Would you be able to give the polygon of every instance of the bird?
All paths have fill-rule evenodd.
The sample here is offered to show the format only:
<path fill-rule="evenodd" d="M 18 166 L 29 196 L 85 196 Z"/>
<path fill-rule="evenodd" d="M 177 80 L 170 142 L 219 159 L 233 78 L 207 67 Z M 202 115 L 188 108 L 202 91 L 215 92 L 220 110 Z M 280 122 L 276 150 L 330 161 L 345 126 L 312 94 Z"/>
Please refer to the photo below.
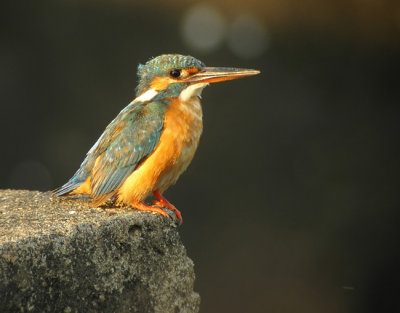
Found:
<path fill-rule="evenodd" d="M 181 223 L 182 216 L 179 210 L 162 195 L 170 186 L 174 184 L 193 159 L 203 129 L 201 99 L 202 90 L 210 83 L 226 81 L 259 74 L 259 70 L 223 67 L 208 67 L 201 61 L 191 56 L 176 54 L 164 54 L 151 59 L 144 64 L 139 64 L 137 72 L 139 79 L 136 91 L 136 98 L 127 105 L 110 123 L 96 142 L 90 149 L 77 171 L 65 184 L 52 192 L 58 197 L 67 197 L 75 195 L 88 195 L 92 205 L 97 207 L 112 199 L 119 205 L 128 206 L 142 211 L 153 212 L 169 217 L 165 209 L 170 209 Z M 151 205 L 144 202 L 151 194 L 156 198 Z"/>

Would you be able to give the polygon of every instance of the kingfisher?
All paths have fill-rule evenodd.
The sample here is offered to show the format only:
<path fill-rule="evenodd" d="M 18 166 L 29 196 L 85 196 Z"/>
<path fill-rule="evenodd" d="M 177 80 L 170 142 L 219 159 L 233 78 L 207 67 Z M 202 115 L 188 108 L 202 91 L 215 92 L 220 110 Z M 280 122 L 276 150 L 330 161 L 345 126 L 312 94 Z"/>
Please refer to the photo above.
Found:
<path fill-rule="evenodd" d="M 258 74 L 258 70 L 221 67 L 206 67 L 204 63 L 191 56 L 175 54 L 164 54 L 138 66 L 139 81 L 136 90 L 136 98 L 127 105 L 106 128 L 95 144 L 91 147 L 80 167 L 68 182 L 54 191 L 55 196 L 88 195 L 91 199 L 91 204 L 97 207 L 112 199 L 119 205 L 125 205 L 143 211 L 154 212 L 169 217 L 165 209 L 171 210 L 180 222 L 182 218 L 180 211 L 162 195 L 179 177 L 187 168 L 194 156 L 203 129 L 201 104 L 200 102 L 202 90 L 210 83 L 232 80 Z M 144 202 L 152 193 L 155 198 L 152 205 Z"/>

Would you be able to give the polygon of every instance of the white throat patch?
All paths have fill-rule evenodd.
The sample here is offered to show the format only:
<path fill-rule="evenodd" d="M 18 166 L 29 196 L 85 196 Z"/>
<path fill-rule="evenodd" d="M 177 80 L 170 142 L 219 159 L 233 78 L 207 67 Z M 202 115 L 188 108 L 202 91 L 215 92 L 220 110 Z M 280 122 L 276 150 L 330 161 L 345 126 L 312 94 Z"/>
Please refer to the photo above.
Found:
<path fill-rule="evenodd" d="M 187 86 L 181 93 L 180 92 L 179 98 L 181 101 L 186 102 L 190 100 L 191 98 L 196 96 L 200 98 L 201 98 L 201 94 L 203 89 L 209 84 L 207 83 L 198 83 Z"/>

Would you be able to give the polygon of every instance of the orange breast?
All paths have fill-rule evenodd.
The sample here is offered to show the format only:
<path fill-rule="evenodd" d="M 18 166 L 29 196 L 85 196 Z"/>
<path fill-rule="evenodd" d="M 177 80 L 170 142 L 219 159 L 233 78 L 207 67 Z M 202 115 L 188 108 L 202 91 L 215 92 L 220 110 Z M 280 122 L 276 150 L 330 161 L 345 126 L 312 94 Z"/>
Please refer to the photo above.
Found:
<path fill-rule="evenodd" d="M 177 99 L 173 99 L 164 119 L 164 129 L 159 142 L 154 151 L 124 182 L 118 191 L 118 201 L 127 204 L 133 203 L 144 200 L 148 194 L 157 189 L 161 192 L 165 191 L 171 184 L 175 183 L 178 178 L 191 162 L 197 148 L 202 130 L 202 112 L 200 102 L 197 97 L 193 97 L 183 103 Z"/>

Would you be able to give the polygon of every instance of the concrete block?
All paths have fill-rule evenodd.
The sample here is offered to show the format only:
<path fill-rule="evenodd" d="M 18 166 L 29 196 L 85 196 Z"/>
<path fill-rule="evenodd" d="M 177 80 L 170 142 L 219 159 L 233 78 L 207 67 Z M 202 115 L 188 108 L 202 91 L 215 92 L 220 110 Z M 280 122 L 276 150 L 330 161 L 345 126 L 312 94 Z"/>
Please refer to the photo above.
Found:
<path fill-rule="evenodd" d="M 50 193 L 15 190 L 0 190 L 0 312 L 135 312 L 160 312 L 164 313 L 199 312 L 200 297 L 193 289 L 195 276 L 193 263 L 188 257 L 179 236 L 175 221 L 153 213 L 141 212 L 125 208 L 94 208 L 87 206 L 84 202 L 70 201 L 62 201 L 52 198 Z"/>

